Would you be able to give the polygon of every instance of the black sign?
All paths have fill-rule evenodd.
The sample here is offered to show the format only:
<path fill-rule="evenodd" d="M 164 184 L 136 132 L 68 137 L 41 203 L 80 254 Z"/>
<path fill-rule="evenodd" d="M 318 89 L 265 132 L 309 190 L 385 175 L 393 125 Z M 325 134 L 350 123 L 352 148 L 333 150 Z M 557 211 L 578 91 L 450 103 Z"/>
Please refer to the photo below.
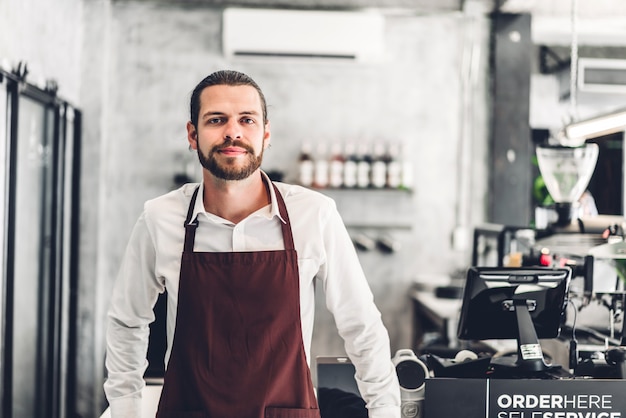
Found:
<path fill-rule="evenodd" d="M 424 418 L 601 418 L 626 418 L 626 380 L 585 379 L 551 380 L 517 379 L 468 379 L 435 378 L 426 380 Z"/>

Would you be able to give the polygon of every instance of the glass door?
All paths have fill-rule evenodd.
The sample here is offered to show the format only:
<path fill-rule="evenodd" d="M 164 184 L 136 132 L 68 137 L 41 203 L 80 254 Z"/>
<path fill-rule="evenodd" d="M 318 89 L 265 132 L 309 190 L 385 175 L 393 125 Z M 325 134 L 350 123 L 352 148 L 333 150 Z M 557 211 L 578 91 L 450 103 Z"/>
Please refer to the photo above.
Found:
<path fill-rule="evenodd" d="M 66 417 L 72 409 L 74 365 L 71 355 L 75 352 L 75 296 L 71 291 L 75 282 L 75 251 L 77 239 L 77 158 L 78 132 L 75 128 L 78 122 L 77 111 L 57 98 L 55 91 L 44 91 L 6 74 L 0 98 L 6 105 L 0 108 L 0 127 L 5 126 L 2 146 L 5 165 L 2 194 L 6 203 L 0 214 L 3 218 L 2 277 L 2 351 L 1 362 L 2 382 L 2 417 Z"/>
<path fill-rule="evenodd" d="M 13 339 L 13 382 L 13 417 L 38 417 L 37 409 L 44 390 L 42 386 L 46 379 L 46 351 L 43 349 L 50 337 L 46 319 L 49 308 L 48 285 L 52 278 L 50 269 L 52 236 L 51 235 L 51 182 L 52 178 L 51 127 L 52 110 L 28 98 L 19 98 L 19 108 L 17 146 L 17 171 L 15 192 L 15 235 L 13 239 L 14 252 L 13 317 L 14 322 Z"/>

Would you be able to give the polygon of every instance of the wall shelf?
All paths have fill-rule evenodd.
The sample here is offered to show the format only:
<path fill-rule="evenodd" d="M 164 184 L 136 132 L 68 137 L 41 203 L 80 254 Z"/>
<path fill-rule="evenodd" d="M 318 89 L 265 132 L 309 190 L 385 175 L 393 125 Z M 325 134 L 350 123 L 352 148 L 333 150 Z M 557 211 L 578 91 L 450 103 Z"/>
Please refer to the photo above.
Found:
<path fill-rule="evenodd" d="M 398 194 L 409 195 L 413 194 L 413 189 L 399 188 L 319 188 L 309 187 L 310 189 L 326 194 L 330 195 L 334 195 L 340 193 L 361 193 L 365 194 L 372 193 L 379 193 Z"/>
<path fill-rule="evenodd" d="M 410 230 L 413 226 L 414 212 L 413 191 L 405 189 L 377 189 L 373 188 L 361 189 L 336 189 L 326 188 L 324 189 L 313 189 L 330 197 L 334 200 L 347 228 L 354 230 L 358 229 L 363 230 L 369 229 L 382 230 Z"/>

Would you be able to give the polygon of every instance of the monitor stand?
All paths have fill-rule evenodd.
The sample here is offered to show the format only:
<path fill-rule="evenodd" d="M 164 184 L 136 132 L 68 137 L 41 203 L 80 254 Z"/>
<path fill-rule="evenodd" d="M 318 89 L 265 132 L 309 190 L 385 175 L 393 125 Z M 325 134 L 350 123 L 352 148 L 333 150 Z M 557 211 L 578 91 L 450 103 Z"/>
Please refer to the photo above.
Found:
<path fill-rule="evenodd" d="M 571 374 L 559 365 L 550 365 L 546 364 L 543 353 L 530 313 L 529 306 L 533 305 L 524 299 L 512 300 L 511 309 L 515 311 L 518 325 L 517 354 L 513 355 L 492 358 L 488 375 L 491 378 L 532 378 L 549 379 L 569 377 Z"/>

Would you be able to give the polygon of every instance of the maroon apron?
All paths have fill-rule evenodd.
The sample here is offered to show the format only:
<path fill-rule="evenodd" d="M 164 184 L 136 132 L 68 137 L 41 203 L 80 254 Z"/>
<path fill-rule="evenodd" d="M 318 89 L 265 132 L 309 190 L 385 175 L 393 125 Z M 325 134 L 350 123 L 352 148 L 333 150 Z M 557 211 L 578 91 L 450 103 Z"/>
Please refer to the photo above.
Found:
<path fill-rule="evenodd" d="M 286 223 L 281 222 L 285 250 L 273 251 L 212 253 L 193 251 L 197 220 L 190 221 L 199 189 L 193 193 L 185 223 L 185 239 L 180 272 L 177 315 L 173 344 L 156 418 L 186 417 L 219 418 L 320 418 L 302 339 L 298 266 L 291 228 L 284 200 L 274 184 L 280 213 Z"/>

